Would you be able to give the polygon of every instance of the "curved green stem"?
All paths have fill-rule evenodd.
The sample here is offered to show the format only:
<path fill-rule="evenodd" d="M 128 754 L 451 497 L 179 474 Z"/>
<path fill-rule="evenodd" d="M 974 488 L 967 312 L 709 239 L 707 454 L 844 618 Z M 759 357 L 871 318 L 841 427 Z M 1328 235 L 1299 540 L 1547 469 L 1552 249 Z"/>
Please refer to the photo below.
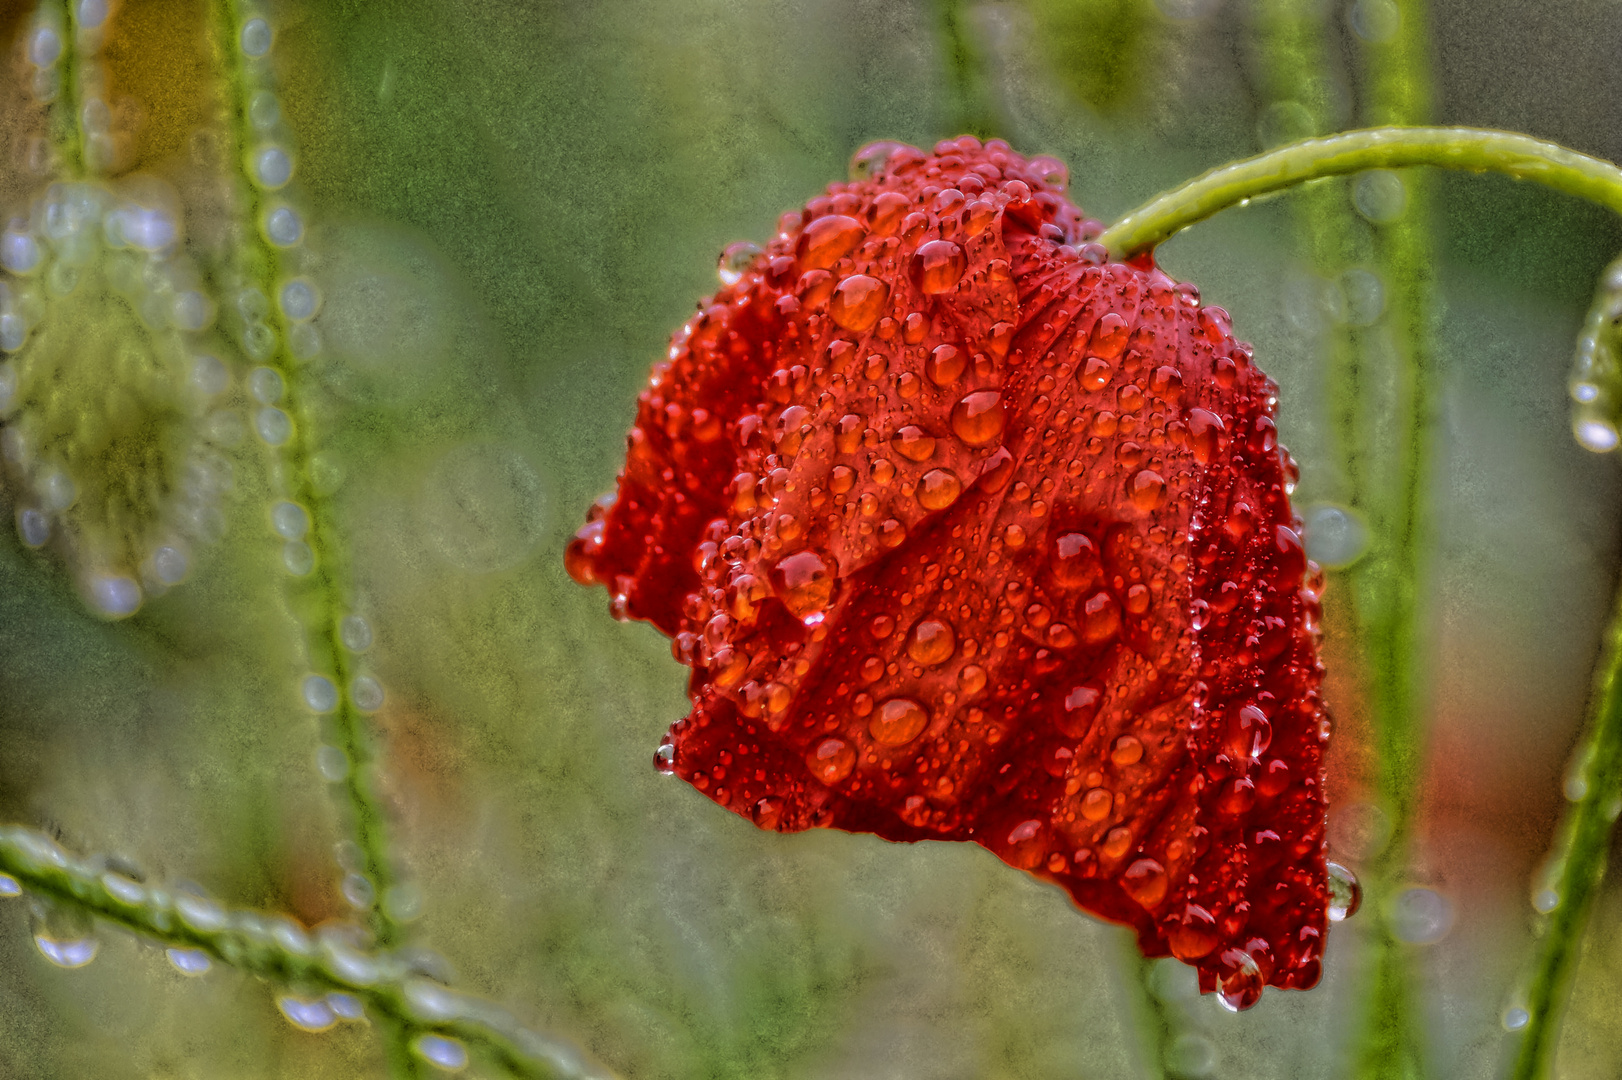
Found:
<path fill-rule="evenodd" d="M 1522 1005 L 1527 1015 L 1511 1074 L 1512 1080 L 1537 1080 L 1550 1075 L 1563 1005 L 1575 966 L 1583 929 L 1605 870 L 1611 831 L 1622 809 L 1622 593 L 1619 589 L 1606 635 L 1605 651 L 1598 670 L 1595 705 L 1577 754 L 1577 766 L 1567 792 L 1578 795 L 1562 822 L 1545 881 L 1553 904 L 1542 931 Z"/>
<path fill-rule="evenodd" d="M 1099 239 L 1116 259 L 1148 251 L 1181 230 L 1224 210 L 1313 180 L 1371 170 L 1419 166 L 1498 173 L 1534 182 L 1600 204 L 1622 215 L 1622 170 L 1609 162 L 1523 135 L 1486 129 L 1423 127 L 1385 127 L 1353 131 L 1319 139 L 1303 140 L 1209 172 L 1158 197 L 1116 222 Z"/>
<path fill-rule="evenodd" d="M 399 1047 L 415 1036 L 433 1034 L 459 1040 L 518 1077 L 590 1080 L 604 1076 L 567 1045 L 522 1028 L 506 1010 L 482 999 L 453 990 L 413 972 L 406 960 L 393 953 L 360 951 L 330 937 L 312 936 L 291 919 L 224 907 L 193 895 L 142 882 L 105 868 L 99 860 L 75 858 L 41 833 L 17 827 L 0 827 L 0 872 L 38 897 L 78 910 L 171 948 L 199 951 L 228 966 L 304 992 L 349 994 L 369 1006 L 379 1024 L 400 1034 Z"/>

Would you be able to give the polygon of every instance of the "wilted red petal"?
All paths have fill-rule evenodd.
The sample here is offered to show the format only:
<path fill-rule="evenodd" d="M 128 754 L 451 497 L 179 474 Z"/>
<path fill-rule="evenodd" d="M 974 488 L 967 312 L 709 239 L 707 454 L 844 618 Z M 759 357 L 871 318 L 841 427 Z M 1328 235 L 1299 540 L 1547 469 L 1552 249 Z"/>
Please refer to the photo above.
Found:
<path fill-rule="evenodd" d="M 968 138 L 940 144 L 932 156 L 891 143 L 857 155 L 867 179 L 829 187 L 681 331 L 641 397 L 617 497 L 601 502 L 568 553 L 571 574 L 610 587 L 617 615 L 647 619 L 675 638 L 677 656 L 691 666 L 692 714 L 672 727 L 660 760 L 714 800 L 771 830 L 835 827 L 899 840 L 972 839 L 1015 866 L 1061 884 L 1088 911 L 1135 927 L 1145 955 L 1177 955 L 1236 1008 L 1253 1003 L 1263 985 L 1307 988 L 1317 982 L 1326 914 L 1321 758 L 1328 728 L 1318 695 L 1316 568 L 1306 560 L 1286 494 L 1290 464 L 1271 420 L 1276 388 L 1230 334 L 1227 316 L 1144 260 L 1108 265 L 1090 222 L 1049 186 L 1063 168 Z"/>

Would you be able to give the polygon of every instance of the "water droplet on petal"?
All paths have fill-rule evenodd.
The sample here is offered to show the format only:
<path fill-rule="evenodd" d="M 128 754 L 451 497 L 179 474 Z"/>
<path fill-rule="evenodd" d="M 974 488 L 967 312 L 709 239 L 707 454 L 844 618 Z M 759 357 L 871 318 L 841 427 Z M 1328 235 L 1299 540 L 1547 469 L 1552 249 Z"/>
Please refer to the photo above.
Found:
<path fill-rule="evenodd" d="M 749 241 L 739 241 L 728 245 L 722 252 L 717 262 L 717 275 L 722 285 L 728 287 L 736 284 L 747 270 L 762 253 L 761 246 Z"/>
<path fill-rule="evenodd" d="M 828 215 L 815 220 L 806 226 L 797 243 L 797 254 L 802 270 L 826 270 L 853 251 L 867 233 L 862 224 L 853 218 L 843 215 Z"/>
<path fill-rule="evenodd" d="M 1166 483 L 1159 473 L 1146 469 L 1135 474 L 1127 484 L 1129 498 L 1138 509 L 1146 513 L 1152 512 L 1160 506 L 1166 492 Z"/>
<path fill-rule="evenodd" d="M 777 563 L 771 575 L 775 593 L 792 615 L 808 624 L 820 623 L 832 601 L 836 580 L 833 571 L 825 560 L 816 552 L 807 550 L 788 556 Z"/>
<path fill-rule="evenodd" d="M 912 279 L 919 291 L 926 295 L 939 295 L 952 291 L 964 275 L 967 267 L 967 258 L 962 248 L 957 244 L 946 240 L 935 240 L 922 245 L 913 256 L 911 266 Z"/>
<path fill-rule="evenodd" d="M 891 446 L 903 457 L 914 462 L 923 462 L 934 454 L 936 440 L 916 425 L 906 425 L 899 429 L 891 439 Z"/>
<path fill-rule="evenodd" d="M 1263 983 L 1262 973 L 1254 958 L 1241 949 L 1229 949 L 1224 952 L 1220 958 L 1224 966 L 1229 968 L 1226 974 L 1217 977 L 1218 1000 L 1225 1009 L 1232 1012 L 1239 1012 L 1251 1007 L 1260 999 Z"/>
<path fill-rule="evenodd" d="M 911 742 L 922 733 L 928 722 L 928 714 L 919 703 L 909 698 L 898 697 L 886 700 L 877 709 L 869 722 L 869 731 L 878 743 L 888 746 L 900 746 Z"/>
<path fill-rule="evenodd" d="M 890 158 L 898 151 L 906 148 L 906 144 L 885 140 L 871 142 L 859 148 L 853 155 L 849 164 L 849 178 L 854 182 L 868 181 L 881 174 Z"/>
<path fill-rule="evenodd" d="M 923 619 L 914 625 L 907 641 L 907 653 L 915 661 L 926 666 L 940 665 L 951 657 L 956 647 L 955 635 L 950 625 L 937 619 Z"/>
<path fill-rule="evenodd" d="M 951 386 L 962 376 L 967 366 L 967 355 L 954 345 L 944 344 L 935 348 L 925 362 L 925 375 L 934 385 L 945 388 Z"/>
<path fill-rule="evenodd" d="M 828 738 L 819 743 L 807 757 L 807 764 L 813 776 L 826 785 L 837 783 L 849 776 L 854 767 L 856 759 L 855 751 L 842 739 Z"/>
<path fill-rule="evenodd" d="M 955 473 L 946 469 L 933 469 L 921 476 L 917 491 L 917 500 L 926 510 L 937 511 L 949 507 L 957 500 L 962 491 L 962 483 Z"/>
<path fill-rule="evenodd" d="M 1141 858 L 1131 863 L 1121 874 L 1121 887 L 1136 902 L 1146 908 L 1153 909 L 1164 900 L 1168 887 L 1168 879 L 1163 865 L 1153 858 Z"/>
<path fill-rule="evenodd" d="M 828 308 L 829 317 L 839 326 L 854 333 L 863 333 L 870 329 L 882 315 L 889 296 L 889 287 L 879 280 L 864 274 L 856 274 L 841 280 L 835 289 Z"/>
<path fill-rule="evenodd" d="M 991 445 L 999 439 L 1004 429 L 1005 419 L 1000 392 L 991 390 L 973 392 L 958 402 L 951 413 L 951 424 L 954 432 L 967 446 L 980 447 Z"/>

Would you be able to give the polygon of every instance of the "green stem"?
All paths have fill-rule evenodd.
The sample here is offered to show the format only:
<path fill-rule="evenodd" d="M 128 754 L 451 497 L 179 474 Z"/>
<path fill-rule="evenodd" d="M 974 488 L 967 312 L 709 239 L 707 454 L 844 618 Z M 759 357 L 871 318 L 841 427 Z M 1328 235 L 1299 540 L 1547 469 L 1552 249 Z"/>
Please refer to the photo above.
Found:
<path fill-rule="evenodd" d="M 1622 170 L 1611 163 L 1524 135 L 1485 129 L 1422 127 L 1388 127 L 1359 130 L 1290 144 L 1212 171 L 1157 197 L 1119 220 L 1099 238 L 1115 258 L 1124 258 L 1151 250 L 1174 234 L 1225 209 L 1318 179 L 1380 169 L 1422 166 L 1500 174 L 1541 183 L 1556 190 L 1595 202 L 1622 215 Z"/>
<path fill-rule="evenodd" d="M 1570 794 L 1581 792 L 1564 817 L 1551 858 L 1548 885 L 1553 892 L 1553 907 L 1542 930 L 1524 1000 L 1527 1017 L 1510 1076 L 1514 1080 L 1539 1080 L 1552 1074 L 1553 1059 L 1565 997 L 1570 986 L 1582 933 L 1605 869 L 1611 832 L 1622 808 L 1622 593 L 1619 589 L 1606 635 L 1605 651 L 1598 669 L 1596 700 L 1577 755 L 1576 786 L 1567 789 Z"/>
<path fill-rule="evenodd" d="M 1421 695 L 1419 618 L 1424 558 L 1430 542 L 1424 492 L 1430 470 L 1436 376 L 1432 327 L 1435 253 L 1429 226 L 1427 177 L 1414 177 L 1407 185 L 1408 209 L 1394 222 L 1376 227 L 1376 268 L 1385 285 L 1399 363 L 1396 371 L 1398 472 L 1392 498 L 1373 515 L 1377 540 L 1369 559 L 1352 571 L 1352 590 L 1368 619 L 1378 790 L 1393 827 L 1386 846 L 1373 863 L 1369 891 L 1377 923 L 1375 977 L 1355 1061 L 1356 1075 L 1367 1078 L 1418 1077 L 1427 1073 L 1423 1028 L 1413 1007 L 1417 999 L 1410 947 L 1398 939 L 1387 919 L 1387 902 L 1408 871 L 1409 837 L 1413 831 L 1424 745 L 1424 709 Z M 1364 47 L 1369 83 L 1368 119 L 1379 124 L 1422 125 L 1430 116 L 1428 43 L 1424 0 L 1396 0 L 1396 31 Z"/>
<path fill-rule="evenodd" d="M 945 54 L 948 89 L 948 122 L 951 135 L 972 134 L 983 138 L 1002 134 L 1004 126 L 990 88 L 984 57 L 968 26 L 965 0 L 936 0 L 940 46 Z"/>
<path fill-rule="evenodd" d="M 292 919 L 222 906 L 195 896 L 140 882 L 104 868 L 100 861 L 72 857 L 46 835 L 18 827 L 0 827 L 0 872 L 40 898 L 75 909 L 170 948 L 198 950 L 228 966 L 302 992 L 351 994 L 368 1006 L 382 1025 L 402 1035 L 394 1044 L 405 1048 L 409 1037 L 430 1033 L 459 1040 L 518 1077 L 590 1079 L 605 1075 L 582 1060 L 571 1047 L 522 1028 L 508 1012 L 487 1001 L 448 988 L 414 973 L 406 961 L 393 953 L 356 950 L 330 937 L 312 937 Z"/>
<path fill-rule="evenodd" d="M 294 419 L 293 434 L 285 449 L 291 497 L 305 508 L 310 518 L 307 540 L 316 557 L 316 566 L 304 583 L 292 585 L 290 600 L 301 619 L 310 627 L 309 646 L 311 670 L 331 678 L 340 695 L 332 723 L 336 741 L 349 763 L 342 785 L 364 871 L 376 894 L 370 910 L 370 924 L 380 948 L 397 944 L 402 928 L 390 912 L 390 892 L 399 882 L 388 844 L 386 813 L 376 788 L 376 753 L 367 718 L 351 699 L 353 664 L 341 640 L 341 625 L 346 613 L 349 590 L 332 505 L 314 480 L 311 467 L 316 451 L 311 414 L 303 399 L 300 375 L 288 345 L 291 327 L 275 299 L 284 271 L 282 257 L 255 225 L 264 207 L 252 177 L 244 175 L 240 184 L 249 208 L 248 242 L 239 254 L 243 275 L 270 300 L 270 322 L 278 340 L 273 362 L 286 381 L 286 410 Z M 244 161 L 252 144 L 248 115 L 252 84 L 239 47 L 242 25 L 232 0 L 217 0 L 216 9 L 227 76 L 238 106 L 233 117 L 234 161 Z"/>

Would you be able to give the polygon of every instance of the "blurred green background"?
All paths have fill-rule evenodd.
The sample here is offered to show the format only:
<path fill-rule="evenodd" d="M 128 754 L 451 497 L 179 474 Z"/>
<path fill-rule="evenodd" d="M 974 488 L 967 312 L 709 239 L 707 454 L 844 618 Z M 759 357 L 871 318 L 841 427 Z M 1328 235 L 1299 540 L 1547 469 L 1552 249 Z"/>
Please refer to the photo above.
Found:
<path fill-rule="evenodd" d="M 1366 992 L 1358 918 L 1334 928 L 1322 987 L 1270 994 L 1241 1016 L 1195 996 L 1189 971 L 1166 961 L 1150 981 L 1179 1023 L 1168 1064 L 1145 1060 L 1119 934 L 976 846 L 889 844 L 864 835 L 762 833 L 651 766 L 659 735 L 686 710 L 683 673 L 657 631 L 609 619 L 605 594 L 569 582 L 560 555 L 591 499 L 612 485 L 636 393 L 671 332 L 715 286 L 715 256 L 731 240 L 767 240 L 778 216 L 844 175 L 850 152 L 875 137 L 929 145 L 969 117 L 993 123 L 1018 149 L 1067 161 L 1074 201 L 1106 221 L 1203 169 L 1261 149 L 1265 109 L 1251 7 L 1240 0 L 1052 0 L 951 5 L 973 59 L 967 84 L 948 61 L 940 7 L 919 0 L 270 3 L 276 73 L 296 150 L 328 350 L 308 376 L 331 426 L 327 451 L 358 604 L 377 632 L 364 663 L 389 695 L 378 717 L 399 857 L 426 899 L 412 934 L 450 960 L 460 987 L 491 996 L 629 1078 L 1338 1077 Z M 1490 1077 L 1506 1052 L 1501 1017 L 1529 952 L 1532 880 L 1548 844 L 1617 566 L 1617 465 L 1576 446 L 1567 427 L 1566 366 L 1599 268 L 1622 248 L 1622 229 L 1602 211 L 1501 179 L 1451 175 L 1435 180 L 1442 379 L 1426 629 L 1432 743 L 1411 879 L 1442 904 L 1417 945 L 1434 1077 Z M 193 579 L 119 624 L 93 618 L 52 556 L 0 539 L 0 814 L 235 903 L 288 911 L 311 923 L 345 916 L 334 853 L 340 822 L 314 764 L 319 728 L 297 698 L 302 671 L 261 469 L 241 466 L 223 541 L 200 553 Z M 64 972 L 35 952 L 25 900 L 0 903 L 0 1078 L 373 1076 L 383 1069 L 376 1034 L 360 1023 L 309 1035 L 282 1021 L 270 988 L 225 969 L 186 979 L 152 946 L 108 930 L 96 963 Z M 1437 121 L 1520 129 L 1613 159 L 1622 157 L 1622 88 L 1610 45 L 1622 36 L 1622 6 L 1598 0 L 1444 2 L 1432 10 Z M 1346 498 L 1329 439 L 1320 340 L 1347 306 L 1295 256 L 1288 197 L 1224 215 L 1166 244 L 1159 262 L 1223 307 L 1281 387 L 1280 431 L 1302 465 L 1299 506 Z M 1622 890 L 1609 887 L 1588 933 L 1558 1075 L 1608 1078 L 1622 1069 Z M 1378 844 L 1379 813 L 1366 799 L 1367 729 L 1331 578 L 1328 696 L 1339 726 L 1330 779 L 1332 855 L 1354 867 Z M 1328 79 L 1346 127 L 1359 99 L 1357 8 L 1313 7 L 1330 35 Z M 125 0 L 189 16 L 192 0 Z M 3 190 L 32 194 L 12 159 Z M 20 147 L 27 118 L 9 117 L 5 135 Z"/>

